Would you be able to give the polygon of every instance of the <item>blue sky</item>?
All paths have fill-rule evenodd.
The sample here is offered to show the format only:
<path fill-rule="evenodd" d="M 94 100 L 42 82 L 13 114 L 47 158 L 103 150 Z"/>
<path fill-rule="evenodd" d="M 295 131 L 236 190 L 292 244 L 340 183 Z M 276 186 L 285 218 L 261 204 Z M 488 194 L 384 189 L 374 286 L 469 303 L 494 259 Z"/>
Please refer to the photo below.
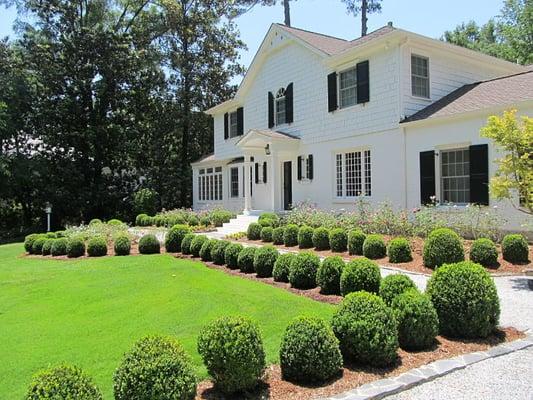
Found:
<path fill-rule="evenodd" d="M 450 29 L 464 21 L 474 20 L 480 24 L 485 23 L 489 18 L 498 15 L 504 0 L 383 0 L 382 5 L 383 11 L 379 14 L 373 14 L 369 16 L 369 31 L 376 29 L 391 21 L 397 27 L 435 38 L 440 37 L 445 30 Z M 346 14 L 344 3 L 339 0 L 298 0 L 291 3 L 291 20 L 292 26 L 348 39 L 352 39 L 360 35 L 360 20 Z M 283 22 L 283 9 L 280 5 L 273 7 L 256 7 L 249 13 L 239 18 L 237 22 L 242 38 L 248 46 L 248 50 L 241 53 L 241 63 L 248 66 L 269 27 L 272 22 Z M 0 37 L 13 34 L 11 27 L 16 16 L 16 11 L 12 8 L 7 10 L 0 5 Z"/>

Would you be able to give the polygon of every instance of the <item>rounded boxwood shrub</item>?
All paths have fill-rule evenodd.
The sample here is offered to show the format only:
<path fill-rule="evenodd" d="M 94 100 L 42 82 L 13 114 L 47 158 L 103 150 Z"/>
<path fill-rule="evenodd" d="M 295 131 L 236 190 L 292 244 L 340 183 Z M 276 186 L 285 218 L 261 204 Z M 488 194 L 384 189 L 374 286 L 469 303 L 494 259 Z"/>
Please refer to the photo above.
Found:
<path fill-rule="evenodd" d="M 191 400 L 195 399 L 197 381 L 192 360 L 177 340 L 171 337 L 157 336 L 147 336 L 136 342 L 131 350 L 127 352 L 113 376 L 114 399 L 119 400 L 146 399 L 176 399 Z"/>
<path fill-rule="evenodd" d="M 247 230 L 247 238 L 250 240 L 260 240 L 261 238 L 261 230 L 264 228 L 258 223 L 253 222 L 255 223 L 250 223 Z"/>
<path fill-rule="evenodd" d="M 212 322 L 202 329 L 198 338 L 198 351 L 201 356 L 209 374 L 213 379 L 215 387 L 227 394 L 253 389 L 262 377 L 266 366 L 265 355 L 262 339 L 258 327 L 250 319 L 242 317 L 222 317 Z"/>
<path fill-rule="evenodd" d="M 63 229 L 63 231 L 57 231 L 55 232 L 56 238 L 62 238 L 66 237 L 66 233 Z"/>
<path fill-rule="evenodd" d="M 335 228 L 330 231 L 329 236 L 329 240 L 331 251 L 336 252 L 345 252 L 347 249 L 347 235 L 344 229 L 340 228 Z"/>
<path fill-rule="evenodd" d="M 399 295 L 411 289 L 418 290 L 416 285 L 411 278 L 406 275 L 397 273 L 399 274 L 394 274 L 388 275 L 382 279 L 379 288 L 379 295 L 384 301 L 386 305 L 390 306 L 395 298 Z"/>
<path fill-rule="evenodd" d="M 190 215 L 187 220 L 187 222 L 189 226 L 198 226 L 200 223 L 199 218 L 195 215 Z"/>
<path fill-rule="evenodd" d="M 393 299 L 392 306 L 394 315 L 398 324 L 398 336 L 400 347 L 407 350 L 421 350 L 430 348 L 433 344 L 438 333 L 439 326 L 439 322 L 436 310 L 427 295 L 422 294 L 416 290 L 411 288 Z"/>
<path fill-rule="evenodd" d="M 283 245 L 284 243 L 284 227 L 278 227 L 273 229 L 272 238 L 273 243 L 276 245 Z"/>
<path fill-rule="evenodd" d="M 386 306 L 382 299 L 376 295 L 363 291 L 348 294 L 337 309 L 332 319 L 332 328 L 340 343 L 341 351 L 346 361 L 353 361 L 363 364 L 367 364 L 380 367 L 389 365 L 395 361 L 397 356 L 398 342 L 397 324 L 393 315 L 392 309 Z"/>
<path fill-rule="evenodd" d="M 238 254 L 238 266 L 241 271 L 245 273 L 251 273 L 255 272 L 254 267 L 254 260 L 256 249 L 255 247 L 246 247 Z"/>
<path fill-rule="evenodd" d="M 186 255 L 191 253 L 191 244 L 193 240 L 197 235 L 194 234 L 194 233 L 190 233 L 185 235 L 182 241 L 181 246 L 181 252 Z"/>
<path fill-rule="evenodd" d="M 431 268 L 434 268 L 446 263 L 456 263 L 464 260 L 464 252 L 460 237 L 453 230 L 446 228 L 440 228 L 431 232 L 424 244 L 423 253 L 423 257 L 424 265 Z"/>
<path fill-rule="evenodd" d="M 259 220 L 258 223 L 263 227 L 273 227 L 272 225 L 272 221 L 268 219 L 262 219 L 264 220 Z"/>
<path fill-rule="evenodd" d="M 67 239 L 65 238 L 57 238 L 59 239 L 55 239 L 53 243 L 51 248 L 51 252 L 52 256 L 62 256 L 67 254 Z"/>
<path fill-rule="evenodd" d="M 30 234 L 25 237 L 24 243 L 24 247 L 27 253 L 32 254 L 33 246 L 34 241 L 43 236 L 40 234 Z"/>
<path fill-rule="evenodd" d="M 201 226 L 207 227 L 211 225 L 211 221 L 209 217 L 206 215 L 201 217 L 200 216 L 199 222 Z"/>
<path fill-rule="evenodd" d="M 85 255 L 85 245 L 84 241 L 80 238 L 70 238 L 67 243 L 67 256 L 70 258 L 75 258 L 80 257 Z"/>
<path fill-rule="evenodd" d="M 363 255 L 363 246 L 366 236 L 361 230 L 357 229 L 351 230 L 348 234 L 348 251 L 350 255 Z"/>
<path fill-rule="evenodd" d="M 345 296 L 352 292 L 363 291 L 374 293 L 378 293 L 381 279 L 380 271 L 378 265 L 374 262 L 366 258 L 361 258 L 348 262 L 343 269 L 340 280 L 340 290 L 342 295 Z"/>
<path fill-rule="evenodd" d="M 117 219 L 112 219 L 108 221 L 107 222 L 108 225 L 117 226 L 121 225 L 124 223 L 121 220 Z"/>
<path fill-rule="evenodd" d="M 275 227 L 279 225 L 280 220 L 279 216 L 275 213 L 269 212 L 264 212 L 266 213 L 262 213 L 259 217 L 259 222 L 261 223 L 265 221 L 268 221 L 270 225 L 269 226 Z"/>
<path fill-rule="evenodd" d="M 87 249 L 87 253 L 89 257 L 99 257 L 107 255 L 107 243 L 105 238 L 101 236 L 95 236 L 88 240 Z"/>
<path fill-rule="evenodd" d="M 510 234 L 505 236 L 502 242 L 502 251 L 503 259 L 512 263 L 520 263 L 528 261 L 528 244 L 524 236 L 519 234 Z"/>
<path fill-rule="evenodd" d="M 160 243 L 156 236 L 152 234 L 147 234 L 142 236 L 138 243 L 139 253 L 142 254 L 155 254 L 160 253 Z"/>
<path fill-rule="evenodd" d="M 489 267 L 497 265 L 498 252 L 496 246 L 492 240 L 485 238 L 476 239 L 472 244 L 469 257 L 472 262 L 480 264 L 486 267 Z"/>
<path fill-rule="evenodd" d="M 483 267 L 470 261 L 464 261 L 459 263 L 442 265 L 433 273 L 428 282 L 427 292 L 437 312 L 439 320 L 439 333 L 452 337 L 472 338 L 487 337 L 496 329 L 499 320 L 500 308 L 496 287 L 493 280 Z"/>
<path fill-rule="evenodd" d="M 42 250 L 42 254 L 43 256 L 50 255 L 52 246 L 55 239 L 46 239 L 43 245 Z"/>
<path fill-rule="evenodd" d="M 298 235 L 298 242 L 299 248 L 303 249 L 312 248 L 313 246 L 313 235 L 314 231 L 312 227 L 307 226 L 303 226 L 299 228 Z"/>
<path fill-rule="evenodd" d="M 338 340 L 335 336 L 330 326 L 321 319 L 312 317 L 298 317 L 288 325 L 281 340 L 280 353 L 280 365 L 283 379 L 303 383 L 321 383 L 337 375 L 342 367 L 343 362 Z"/>
<path fill-rule="evenodd" d="M 332 294 L 336 295 L 340 294 L 340 278 L 345 264 L 343 260 L 340 256 L 331 256 L 325 258 L 322 262 L 318 269 L 317 274 L 317 284 L 321 289 L 321 293 L 326 294 Z"/>
<path fill-rule="evenodd" d="M 379 235 L 372 234 L 367 236 L 363 244 L 363 255 L 370 259 L 378 259 L 382 258 L 386 256 L 386 245 L 382 237 Z"/>
<path fill-rule="evenodd" d="M 216 242 L 211 250 L 211 258 L 213 262 L 217 265 L 224 265 L 225 263 L 225 251 L 226 249 L 230 244 L 231 243 L 225 240 L 221 240 Z"/>
<path fill-rule="evenodd" d="M 298 243 L 298 233 L 299 229 L 298 225 L 292 224 L 290 224 L 285 226 L 284 230 L 283 239 L 284 245 L 288 247 L 296 246 Z"/>
<path fill-rule="evenodd" d="M 218 239 L 208 239 L 203 243 L 199 253 L 199 255 L 202 261 L 212 261 L 212 250 L 217 243 L 218 243 Z"/>
<path fill-rule="evenodd" d="M 312 252 L 301 252 L 295 257 L 291 263 L 289 274 L 289 281 L 292 287 L 303 289 L 310 289 L 316 287 L 316 277 L 318 269 L 320 265 L 320 258 Z"/>
<path fill-rule="evenodd" d="M 329 241 L 329 230 L 323 227 L 318 227 L 320 228 L 315 229 L 313 233 L 312 239 L 313 245 L 317 250 L 327 250 L 330 248 Z"/>
<path fill-rule="evenodd" d="M 90 219 L 89 226 L 92 226 L 102 224 L 102 220 L 97 218 L 95 218 L 91 220 Z"/>
<path fill-rule="evenodd" d="M 243 249 L 244 247 L 239 243 L 231 243 L 225 248 L 224 255 L 225 263 L 229 269 L 236 269 L 239 267 L 238 262 L 238 258 L 240 253 Z"/>
<path fill-rule="evenodd" d="M 208 240 L 207 236 L 203 235 L 195 235 L 195 236 L 192 241 L 190 247 L 190 253 L 195 257 L 200 257 L 200 251 L 204 243 Z"/>
<path fill-rule="evenodd" d="M 102 394 L 91 378 L 86 375 L 79 367 L 64 364 L 62 365 L 43 370 L 34 375 L 24 398 L 26 400 L 43 400 L 47 399 L 54 400 L 66 399 L 87 400 L 103 400 Z"/>
<path fill-rule="evenodd" d="M 168 232 L 165 239 L 165 248 L 168 253 L 172 253 L 181 252 L 181 244 L 186 234 L 191 233 L 191 229 L 186 225 L 179 224 L 173 226 Z"/>
<path fill-rule="evenodd" d="M 44 236 L 49 239 L 54 239 L 58 237 L 56 232 L 47 232 Z"/>
<path fill-rule="evenodd" d="M 114 251 L 116 256 L 125 256 L 130 254 L 131 248 L 131 241 L 129 237 L 125 234 L 120 234 L 115 238 L 114 243 Z"/>
<path fill-rule="evenodd" d="M 405 238 L 395 238 L 390 241 L 387 247 L 387 253 L 390 262 L 395 263 L 402 263 L 412 261 L 411 247 L 409 241 Z"/>
<path fill-rule="evenodd" d="M 135 225 L 138 226 L 146 226 L 150 225 L 150 217 L 146 214 L 140 214 L 136 216 Z"/>
<path fill-rule="evenodd" d="M 45 236 L 40 236 L 34 240 L 32 245 L 32 249 L 31 253 L 33 254 L 40 255 L 42 254 L 42 248 L 46 240 L 47 240 Z"/>
<path fill-rule="evenodd" d="M 264 226 L 261 230 L 260 237 L 263 242 L 272 242 L 273 240 L 272 235 L 273 237 L 273 228 L 269 226 L 265 227 Z"/>
<path fill-rule="evenodd" d="M 296 255 L 292 253 L 283 253 L 285 254 L 280 254 L 276 261 L 274 265 L 273 272 L 273 276 L 275 281 L 282 282 L 289 282 L 289 274 L 292 262 L 296 257 Z"/>
<path fill-rule="evenodd" d="M 267 277 L 271 277 L 274 265 L 280 253 L 272 246 L 265 246 L 256 250 L 254 257 L 254 269 L 258 277 L 266 278 Z"/>

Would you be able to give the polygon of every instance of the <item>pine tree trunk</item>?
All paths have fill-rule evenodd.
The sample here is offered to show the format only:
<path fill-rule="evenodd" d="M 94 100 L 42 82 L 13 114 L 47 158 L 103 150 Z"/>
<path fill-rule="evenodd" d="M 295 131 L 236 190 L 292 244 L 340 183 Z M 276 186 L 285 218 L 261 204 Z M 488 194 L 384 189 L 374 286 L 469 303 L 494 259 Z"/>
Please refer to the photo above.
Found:
<path fill-rule="evenodd" d="M 368 0 L 362 0 L 361 13 L 361 21 L 362 25 L 361 30 L 361 36 L 366 36 L 367 32 L 367 16 Z"/>
<path fill-rule="evenodd" d="M 284 6 L 285 25 L 287 26 L 291 26 L 290 17 L 290 8 L 289 1 L 291 0 L 283 0 Z"/>

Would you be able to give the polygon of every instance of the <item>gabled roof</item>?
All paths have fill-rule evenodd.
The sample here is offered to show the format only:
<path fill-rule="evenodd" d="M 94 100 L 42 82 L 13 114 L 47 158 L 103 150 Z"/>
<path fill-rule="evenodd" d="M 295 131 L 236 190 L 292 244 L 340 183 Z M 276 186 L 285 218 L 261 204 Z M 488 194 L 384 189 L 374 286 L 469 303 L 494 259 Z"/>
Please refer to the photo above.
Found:
<path fill-rule="evenodd" d="M 242 146 L 249 142 L 253 140 L 258 140 L 267 142 L 272 141 L 298 141 L 299 138 L 290 134 L 282 132 L 272 130 L 268 129 L 251 129 L 241 138 L 240 138 L 236 144 L 236 146 Z"/>
<path fill-rule="evenodd" d="M 533 71 L 525 72 L 493 79 L 465 85 L 447 95 L 402 121 L 402 123 L 445 117 L 465 113 L 501 106 L 502 107 L 513 105 L 526 101 L 533 101 Z"/>

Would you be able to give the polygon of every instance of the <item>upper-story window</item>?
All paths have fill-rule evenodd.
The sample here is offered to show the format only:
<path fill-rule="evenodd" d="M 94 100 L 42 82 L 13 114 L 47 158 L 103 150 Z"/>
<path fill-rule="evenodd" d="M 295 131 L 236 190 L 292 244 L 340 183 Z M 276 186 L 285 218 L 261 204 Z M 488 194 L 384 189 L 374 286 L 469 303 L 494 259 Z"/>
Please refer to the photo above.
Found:
<path fill-rule="evenodd" d="M 286 115 L 286 93 L 285 88 L 280 88 L 276 94 L 275 105 L 276 125 L 281 125 L 286 123 L 287 122 Z"/>
<path fill-rule="evenodd" d="M 356 67 L 342 72 L 339 75 L 339 86 L 340 108 L 345 108 L 357 104 L 357 72 Z"/>
<path fill-rule="evenodd" d="M 236 111 L 229 114 L 229 134 L 230 138 L 232 138 L 238 136 L 238 116 L 237 111 Z"/>
<path fill-rule="evenodd" d="M 412 93 L 413 96 L 428 98 L 430 97 L 429 67 L 429 58 L 412 54 L 411 57 L 411 71 Z"/>

